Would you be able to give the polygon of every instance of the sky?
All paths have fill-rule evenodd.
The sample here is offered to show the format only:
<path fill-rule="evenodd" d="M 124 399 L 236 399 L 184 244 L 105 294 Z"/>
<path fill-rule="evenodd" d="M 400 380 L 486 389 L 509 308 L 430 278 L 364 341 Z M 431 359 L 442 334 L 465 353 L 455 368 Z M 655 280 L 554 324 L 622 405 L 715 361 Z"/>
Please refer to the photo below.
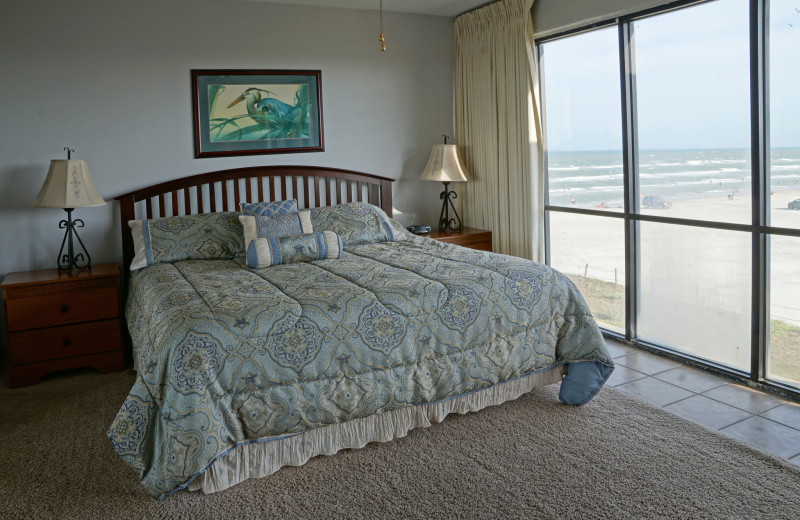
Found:
<path fill-rule="evenodd" d="M 634 23 L 635 66 L 639 149 L 661 149 L 748 148 L 750 139 L 749 88 L 748 0 L 717 0 L 711 2 L 643 19 Z M 617 27 L 613 26 L 546 43 L 541 47 L 547 145 L 550 151 L 621 150 L 621 121 Z M 800 147 L 800 0 L 770 0 L 770 138 L 772 147 Z"/>

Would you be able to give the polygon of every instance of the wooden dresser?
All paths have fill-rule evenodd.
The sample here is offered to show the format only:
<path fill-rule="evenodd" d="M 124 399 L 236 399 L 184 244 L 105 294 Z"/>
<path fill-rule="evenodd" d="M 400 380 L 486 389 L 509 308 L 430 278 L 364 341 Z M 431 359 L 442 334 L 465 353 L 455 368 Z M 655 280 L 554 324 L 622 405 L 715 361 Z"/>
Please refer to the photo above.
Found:
<path fill-rule="evenodd" d="M 425 234 L 419 235 L 440 241 L 484 251 L 492 251 L 492 232 L 490 231 L 467 227 L 462 227 L 461 231 L 457 232 L 448 231 L 442 232 L 435 230 Z"/>
<path fill-rule="evenodd" d="M 124 365 L 121 330 L 119 294 L 120 273 L 116 263 L 93 265 L 89 270 L 66 273 L 53 269 L 8 274 L 1 285 L 5 305 L 10 383 L 11 388 L 35 384 L 42 376 L 55 371 L 80 367 L 92 367 L 102 372 L 122 371 Z"/>

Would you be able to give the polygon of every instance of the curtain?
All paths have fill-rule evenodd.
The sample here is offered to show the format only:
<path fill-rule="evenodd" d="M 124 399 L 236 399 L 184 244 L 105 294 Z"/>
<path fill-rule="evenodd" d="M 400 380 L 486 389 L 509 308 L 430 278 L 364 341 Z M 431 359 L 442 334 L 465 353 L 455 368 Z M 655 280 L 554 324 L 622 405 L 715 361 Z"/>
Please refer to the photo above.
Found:
<path fill-rule="evenodd" d="M 462 210 L 465 225 L 493 231 L 493 251 L 544 262 L 544 171 L 536 59 L 533 46 L 532 0 L 501 0 L 460 16 L 455 22 L 455 132 L 462 159 L 470 177 L 462 191 Z"/>

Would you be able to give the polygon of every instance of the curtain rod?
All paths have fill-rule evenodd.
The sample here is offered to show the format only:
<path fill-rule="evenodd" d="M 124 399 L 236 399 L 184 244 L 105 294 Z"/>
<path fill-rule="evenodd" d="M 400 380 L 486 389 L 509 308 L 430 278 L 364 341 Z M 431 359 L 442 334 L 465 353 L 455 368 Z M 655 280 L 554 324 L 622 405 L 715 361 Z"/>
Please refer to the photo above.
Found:
<path fill-rule="evenodd" d="M 487 6 L 491 4 L 495 3 L 500 0 L 491 0 L 475 7 L 458 14 L 455 18 L 457 18 L 463 15 L 477 10 Z"/>

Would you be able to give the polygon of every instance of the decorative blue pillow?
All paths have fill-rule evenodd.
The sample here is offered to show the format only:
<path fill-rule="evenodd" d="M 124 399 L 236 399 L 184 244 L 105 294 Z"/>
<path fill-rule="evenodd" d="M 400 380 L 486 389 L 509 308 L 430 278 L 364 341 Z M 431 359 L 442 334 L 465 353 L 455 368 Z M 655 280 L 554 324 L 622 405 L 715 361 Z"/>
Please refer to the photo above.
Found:
<path fill-rule="evenodd" d="M 380 208 L 364 202 L 355 202 L 333 206 L 311 209 L 311 221 L 315 231 L 332 231 L 340 235 L 345 247 L 378 242 L 393 242 L 407 239 L 405 234 L 391 225 L 387 216 Z"/>
<path fill-rule="evenodd" d="M 249 204 L 243 202 L 239 204 L 243 215 L 262 216 L 281 215 L 279 214 L 295 213 L 298 211 L 296 198 L 291 200 L 267 202 Z"/>
<path fill-rule="evenodd" d="M 309 210 L 300 212 L 290 213 L 268 216 L 250 216 L 240 215 L 239 220 L 243 228 L 244 240 L 245 245 L 259 238 L 281 237 L 313 233 L 313 228 L 311 223 Z"/>
<path fill-rule="evenodd" d="M 260 238 L 250 241 L 246 251 L 245 258 L 248 265 L 253 268 L 264 268 L 276 265 L 297 262 L 307 262 L 325 259 L 335 259 L 341 256 L 343 245 L 341 239 L 336 233 L 329 231 L 281 237 Z"/>
<path fill-rule="evenodd" d="M 128 221 L 133 236 L 135 256 L 129 269 L 134 270 L 161 263 L 170 263 L 185 260 L 208 259 L 230 259 L 243 254 L 242 227 L 235 212 L 217 212 L 213 213 Z"/>

